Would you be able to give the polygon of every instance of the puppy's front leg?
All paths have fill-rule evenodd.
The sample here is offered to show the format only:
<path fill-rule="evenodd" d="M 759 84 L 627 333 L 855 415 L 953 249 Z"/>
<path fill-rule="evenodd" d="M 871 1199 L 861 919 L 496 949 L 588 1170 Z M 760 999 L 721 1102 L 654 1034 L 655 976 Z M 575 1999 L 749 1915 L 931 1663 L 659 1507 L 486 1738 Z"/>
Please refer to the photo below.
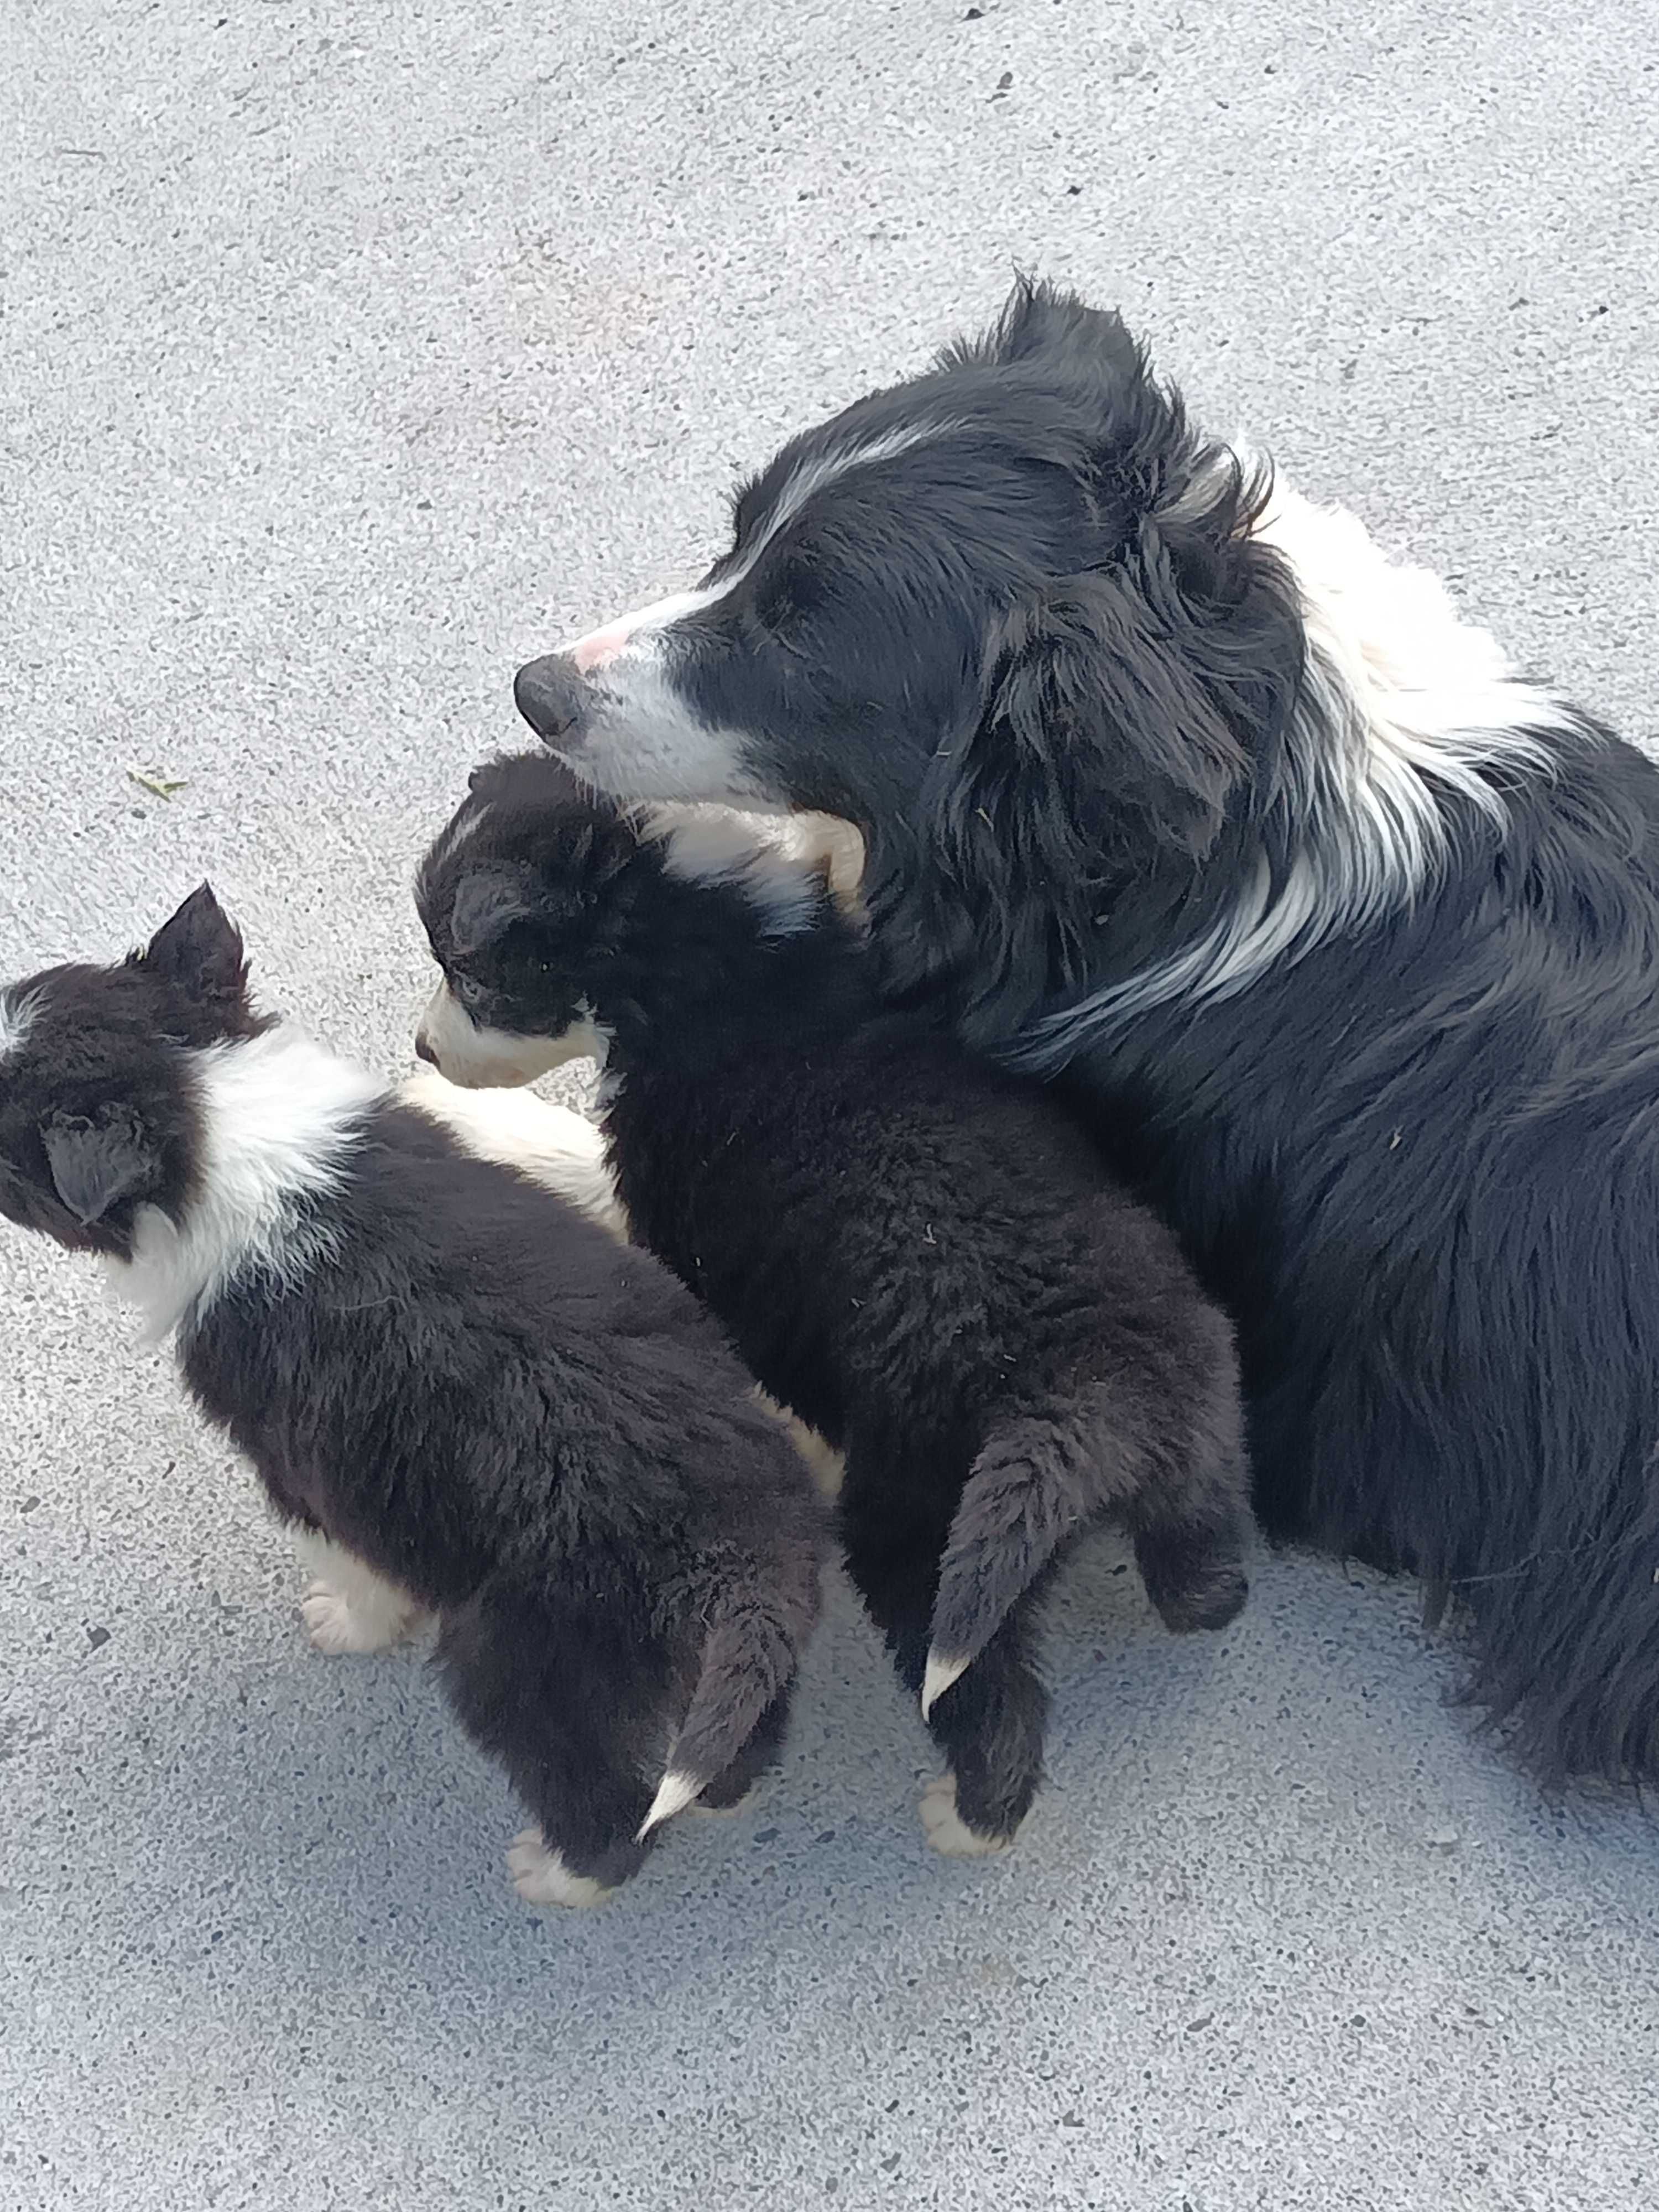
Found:
<path fill-rule="evenodd" d="M 301 1600 L 301 1610 L 313 1647 L 328 1655 L 368 1654 L 389 1649 L 410 1635 L 424 1618 L 423 1609 L 408 1591 L 382 1577 L 360 1557 L 333 1542 L 319 1530 L 301 1528 L 294 1533 L 296 1555 L 313 1577 Z"/>

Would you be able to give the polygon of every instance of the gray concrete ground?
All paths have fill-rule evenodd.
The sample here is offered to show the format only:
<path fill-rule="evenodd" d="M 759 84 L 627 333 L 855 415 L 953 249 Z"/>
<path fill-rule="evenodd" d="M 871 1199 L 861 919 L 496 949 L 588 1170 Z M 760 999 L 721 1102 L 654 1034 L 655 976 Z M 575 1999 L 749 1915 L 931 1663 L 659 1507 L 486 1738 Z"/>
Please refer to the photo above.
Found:
<path fill-rule="evenodd" d="M 243 915 L 269 990 L 379 1066 L 402 1065 L 423 968 L 406 889 L 411 862 L 478 753 L 514 738 L 507 679 L 529 652 L 679 577 L 710 544 L 733 469 L 995 306 L 1016 259 L 1123 302 L 1220 426 L 1249 425 L 1299 478 L 1449 573 L 1519 651 L 1641 735 L 1655 735 L 1659 21 L 1650 0 L 1084 4 L 835 0 L 686 9 L 654 0 L 441 0 L 354 9 L 235 0 L 14 0 L 0 19 L 0 970 L 125 946 L 206 871 Z M 1077 1577 L 1054 1635 L 1054 1784 L 1016 1856 L 975 1870 L 930 1859 L 912 1809 L 928 1748 L 844 1598 L 817 1651 L 790 1764 L 757 1813 L 688 1827 L 625 1899 L 587 1919 L 526 1913 L 502 1877 L 516 1811 L 410 1660 L 325 1662 L 301 1643 L 295 1574 L 250 1483 L 82 1268 L 0 1237 L 0 2207 L 238 2208 L 1097 2207 L 1140 2212 L 1597 2207 L 1659 2203 L 1659 1833 L 1626 1805 L 1547 1809 L 1445 1698 L 1456 1668 L 1416 1627 L 1413 1595 L 1307 1559 L 1263 1565 L 1248 1615 L 1217 1643 L 1176 1647 L 1104 1554 Z M 160 800 L 129 769 L 182 784 Z"/>

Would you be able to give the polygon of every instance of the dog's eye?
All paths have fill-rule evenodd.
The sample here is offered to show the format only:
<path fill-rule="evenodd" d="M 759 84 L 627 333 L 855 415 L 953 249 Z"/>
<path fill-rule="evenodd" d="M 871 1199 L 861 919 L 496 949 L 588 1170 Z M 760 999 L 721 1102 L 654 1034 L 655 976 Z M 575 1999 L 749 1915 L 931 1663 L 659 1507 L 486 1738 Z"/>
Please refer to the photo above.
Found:
<path fill-rule="evenodd" d="M 451 976 L 451 987 L 458 999 L 464 1004 L 470 1006 L 477 1003 L 484 996 L 483 987 L 477 978 L 467 975 L 457 974 Z"/>

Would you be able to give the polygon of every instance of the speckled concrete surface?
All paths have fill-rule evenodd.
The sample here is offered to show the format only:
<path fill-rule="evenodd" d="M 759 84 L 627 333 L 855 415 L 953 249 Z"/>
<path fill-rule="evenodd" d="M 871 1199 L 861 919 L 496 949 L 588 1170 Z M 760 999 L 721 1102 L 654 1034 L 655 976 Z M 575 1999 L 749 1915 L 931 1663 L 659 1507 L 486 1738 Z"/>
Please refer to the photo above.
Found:
<path fill-rule="evenodd" d="M 1088 6 L 928 0 L 714 8 L 447 0 L 355 10 L 236 0 L 14 0 L 0 25 L 0 970 L 128 943 L 206 871 L 242 913 L 270 989 L 334 1040 L 398 1066 L 424 975 L 405 884 L 475 755 L 514 736 L 507 679 L 530 650 L 677 579 L 708 544 L 733 467 L 994 307 L 1017 259 L 1123 301 L 1220 426 L 1248 425 L 1299 477 L 1450 573 L 1522 654 L 1653 737 L 1659 462 L 1659 21 L 1650 0 Z M 844 1601 L 817 1650 L 791 1763 L 757 1813 L 687 1827 L 626 1899 L 591 1919 L 525 1913 L 501 1875 L 514 1807 L 449 1724 L 416 1662 L 322 1662 L 297 1632 L 297 1580 L 240 1471 L 82 1271 L 9 1235 L 0 1254 L 0 2206 L 144 2212 L 833 2206 L 1170 2212 L 1538 2212 L 1659 2201 L 1659 1832 L 1627 1806 L 1542 1807 L 1444 1698 L 1455 1668 L 1417 1632 L 1412 1595 L 1307 1559 L 1269 1564 L 1237 1628 L 1202 1649 L 1169 1643 L 1109 1555 L 1089 1562 L 1055 1625 L 1054 1786 L 1016 1857 L 980 1870 L 931 1862 L 913 1818 L 927 1747 Z M 128 780 L 135 768 L 184 787 L 163 802 Z"/>

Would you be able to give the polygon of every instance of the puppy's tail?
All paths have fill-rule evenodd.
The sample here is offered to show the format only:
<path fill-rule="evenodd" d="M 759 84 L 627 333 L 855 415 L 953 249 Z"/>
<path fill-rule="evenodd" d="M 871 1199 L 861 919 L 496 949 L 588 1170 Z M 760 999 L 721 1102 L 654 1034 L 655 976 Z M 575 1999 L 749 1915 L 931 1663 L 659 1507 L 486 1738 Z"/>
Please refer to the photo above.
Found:
<path fill-rule="evenodd" d="M 1248 1484 L 1237 1382 L 1230 1340 L 1212 1332 L 1207 1387 L 1193 1389 L 1185 1437 L 1158 1437 L 1157 1421 L 1136 1416 L 1121 1389 L 1096 1382 L 1070 1397 L 1009 1419 L 992 1433 L 975 1462 L 952 1522 L 941 1563 L 921 1698 L 923 1717 L 982 1652 L 1010 1612 L 1073 1534 L 1107 1517 L 1128 1526 L 1146 1594 L 1171 1632 L 1221 1629 L 1236 1616 L 1247 1595 Z"/>
<path fill-rule="evenodd" d="M 669 1757 L 666 1771 L 637 1835 L 638 1841 L 685 1808 L 735 1760 L 773 1702 L 790 1685 L 816 1609 L 816 1579 L 805 1607 L 777 1594 L 752 1588 L 723 1596 L 703 1645 L 701 1670 Z"/>
<path fill-rule="evenodd" d="M 975 1462 L 952 1522 L 941 1563 L 921 1698 L 923 1717 L 982 1652 L 1013 1606 L 1050 1563 L 1061 1545 L 1103 1511 L 1127 1502 L 1133 1486 L 1127 1467 L 1115 1482 L 1109 1464 L 1103 1464 L 1103 1436 L 1077 1409 L 1058 1409 L 1051 1418 L 1031 1413 L 1007 1421 L 992 1434 Z"/>

